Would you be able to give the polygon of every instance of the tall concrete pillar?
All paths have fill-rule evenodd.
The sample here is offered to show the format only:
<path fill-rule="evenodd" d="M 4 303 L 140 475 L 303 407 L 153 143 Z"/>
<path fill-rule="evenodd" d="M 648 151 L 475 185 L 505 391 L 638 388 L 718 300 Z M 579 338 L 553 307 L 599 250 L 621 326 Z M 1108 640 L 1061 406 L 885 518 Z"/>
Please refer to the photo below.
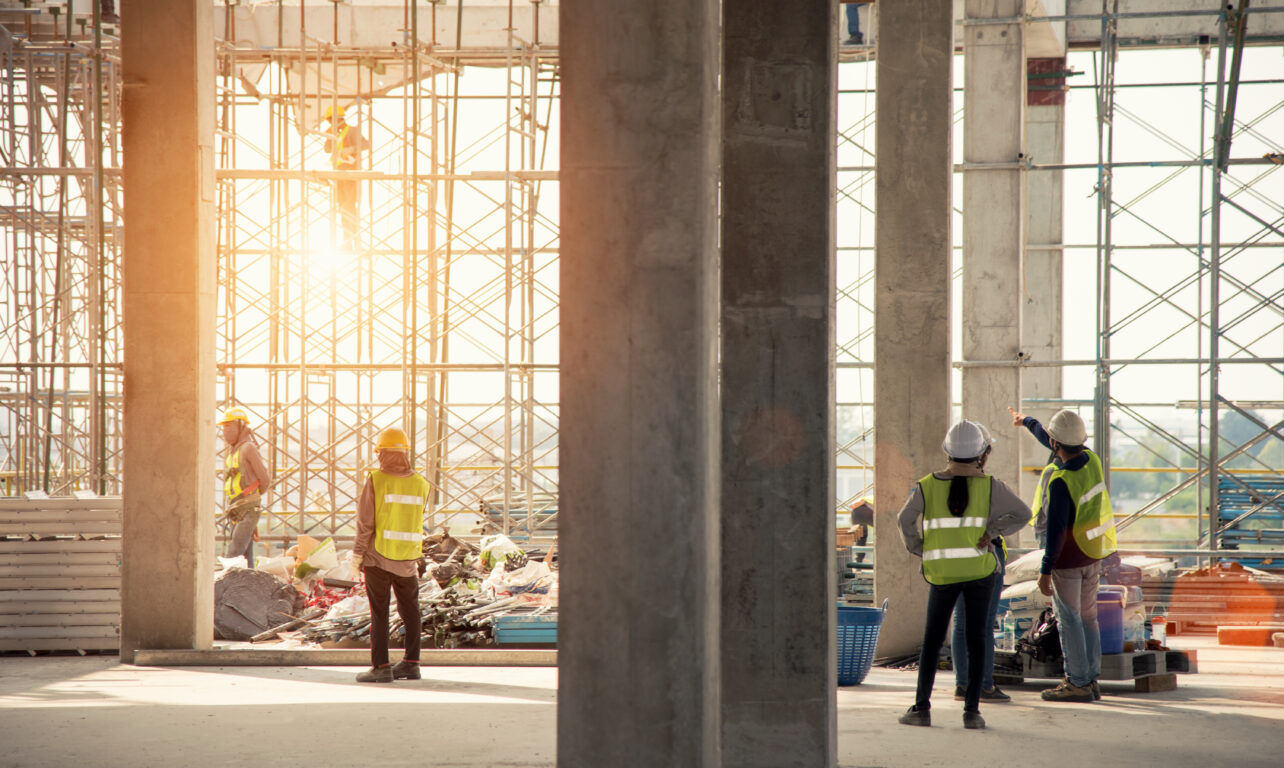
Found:
<path fill-rule="evenodd" d="M 717 0 L 670 0 L 622 4 L 567 0 L 560 5 L 561 96 L 561 410 L 560 463 L 562 569 L 559 628 L 558 765 L 563 766 L 719 766 L 719 424 L 716 373 L 718 286 L 716 186 L 720 142 L 717 78 L 721 67 Z"/>
<path fill-rule="evenodd" d="M 1023 301 L 1022 260 L 1024 241 L 1024 174 L 1019 165 L 1024 158 L 1024 115 L 1026 75 L 1022 15 L 1024 0 L 965 0 L 966 20 L 1017 19 L 1014 23 L 964 25 L 964 84 L 962 352 L 966 366 L 962 372 L 962 415 L 987 425 L 995 442 L 987 470 L 1014 489 L 1018 487 L 1023 439 L 1012 427 L 1008 407 L 1019 407 L 1022 370 L 1014 366 L 1022 352 L 1021 325 Z"/>
<path fill-rule="evenodd" d="M 748 0 L 724 6 L 722 245 L 722 648 L 723 764 L 729 766 L 834 765 L 836 761 L 834 510 L 833 399 L 834 196 L 836 3 L 782 4 L 775 0 Z"/>
<path fill-rule="evenodd" d="M 1027 201 L 1024 310 L 1023 317 L 1023 347 L 1035 363 L 1062 360 L 1063 170 L 1043 170 L 1027 173 Z M 1064 163 L 1065 79 L 1066 59 L 1060 58 L 1028 59 L 1029 84 L 1026 103 L 1026 151 L 1036 165 Z M 1062 396 L 1062 369 L 1054 367 L 1031 367 L 1024 370 L 1023 381 L 1024 412 L 1046 423 L 1060 406 L 1053 404 L 1040 405 L 1038 401 L 1059 400 Z M 1033 440 L 1023 440 L 1022 462 L 1024 466 L 1044 466 L 1049 453 Z M 1038 477 L 1037 473 L 1022 472 L 1021 496 L 1028 501 L 1032 500 Z"/>
<path fill-rule="evenodd" d="M 876 603 L 887 597 L 891 605 L 880 634 L 879 655 L 899 655 L 913 652 L 920 645 L 926 601 L 926 583 L 920 578 L 920 560 L 906 552 L 897 530 L 896 517 L 916 479 L 942 465 L 941 440 L 949 425 L 951 405 L 951 289 L 952 95 L 953 25 L 951 0 L 923 0 L 912 3 L 886 3 L 880 9 L 880 37 L 877 83 L 875 326 L 875 412 Z"/>
<path fill-rule="evenodd" d="M 131 0 L 128 23 L 122 26 L 125 207 L 128 211 L 123 266 L 124 291 L 125 389 L 121 659 L 131 663 L 136 649 L 208 648 L 213 634 L 214 462 L 214 310 L 215 282 L 213 201 L 214 69 L 212 4 L 201 0 Z"/>

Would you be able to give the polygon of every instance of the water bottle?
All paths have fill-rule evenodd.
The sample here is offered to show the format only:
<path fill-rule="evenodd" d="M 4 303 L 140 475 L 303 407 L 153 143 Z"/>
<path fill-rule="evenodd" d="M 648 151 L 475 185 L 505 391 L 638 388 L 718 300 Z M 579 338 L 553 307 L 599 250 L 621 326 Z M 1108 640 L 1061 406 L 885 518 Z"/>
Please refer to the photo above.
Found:
<path fill-rule="evenodd" d="M 1016 646 L 1016 622 L 1015 618 L 1010 610 L 1006 611 L 1002 620 L 1003 642 L 1002 640 L 1003 650 L 1014 651 Z"/>
<path fill-rule="evenodd" d="M 1156 616 L 1152 617 L 1151 622 L 1152 628 L 1151 637 L 1163 648 L 1166 643 L 1166 620 L 1164 616 Z"/>

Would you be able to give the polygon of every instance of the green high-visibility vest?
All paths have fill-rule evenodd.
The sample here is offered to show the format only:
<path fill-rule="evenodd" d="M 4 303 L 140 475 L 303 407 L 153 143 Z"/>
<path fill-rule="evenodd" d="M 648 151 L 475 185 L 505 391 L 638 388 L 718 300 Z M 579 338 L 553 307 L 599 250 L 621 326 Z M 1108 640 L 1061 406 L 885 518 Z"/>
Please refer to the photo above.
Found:
<path fill-rule="evenodd" d="M 1065 482 L 1075 510 L 1072 526 L 1072 534 L 1076 543 L 1085 555 L 1099 561 L 1117 550 L 1117 539 L 1113 513 L 1108 491 L 1104 479 L 1104 471 L 1098 455 L 1085 448 L 1088 461 L 1086 465 L 1077 470 L 1066 470 L 1051 463 L 1043 472 L 1048 482 L 1040 484 L 1040 488 L 1035 497 L 1036 508 L 1044 509 L 1049 502 L 1050 494 L 1045 489 L 1058 478 Z"/>
<path fill-rule="evenodd" d="M 225 495 L 229 502 L 237 500 L 244 495 L 248 495 L 258 490 L 258 481 L 254 482 L 248 487 L 243 486 L 242 475 L 240 467 L 240 462 L 243 444 L 228 453 L 225 457 L 225 481 L 224 485 Z"/>
<path fill-rule="evenodd" d="M 988 477 L 967 477 L 969 503 L 962 515 L 957 517 L 950 513 L 947 503 L 951 481 L 938 479 L 930 474 L 918 482 L 924 501 L 923 526 L 924 539 L 922 568 L 924 576 L 929 583 L 936 585 L 946 585 L 985 578 L 996 571 L 997 561 L 990 548 L 983 549 L 977 546 L 988 525 L 992 479 Z"/>
<path fill-rule="evenodd" d="M 375 550 L 381 555 L 392 560 L 416 560 L 422 556 L 423 525 L 423 515 L 429 492 L 429 484 L 418 472 L 408 477 L 399 477 L 374 469 L 370 474 L 373 487 L 375 506 Z"/>

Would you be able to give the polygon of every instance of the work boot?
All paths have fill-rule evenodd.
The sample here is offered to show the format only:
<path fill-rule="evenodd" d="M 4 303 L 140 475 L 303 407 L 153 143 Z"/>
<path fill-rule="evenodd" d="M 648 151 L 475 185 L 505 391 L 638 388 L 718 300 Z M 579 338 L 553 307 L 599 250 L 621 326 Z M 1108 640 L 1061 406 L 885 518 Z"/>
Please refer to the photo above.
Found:
<path fill-rule="evenodd" d="M 963 724 L 966 729 L 985 729 L 985 721 L 978 711 L 968 711 L 966 709 L 963 713 Z"/>
<path fill-rule="evenodd" d="M 1092 694 L 1093 700 L 1100 700 L 1102 696 L 1100 686 L 1098 680 L 1093 680 L 1090 685 L 1091 690 Z"/>
<path fill-rule="evenodd" d="M 358 674 L 356 677 L 356 682 L 369 683 L 392 683 L 394 679 L 393 667 L 386 665 L 377 667 L 373 667 L 369 670 Z"/>
<path fill-rule="evenodd" d="M 420 666 L 418 662 L 410 662 L 403 660 L 392 666 L 392 672 L 394 679 L 419 680 L 421 677 Z"/>
<path fill-rule="evenodd" d="M 1083 702 L 1093 702 L 1093 696 L 1091 686 L 1076 686 L 1064 679 L 1060 684 L 1053 688 L 1047 689 L 1042 692 L 1042 699 L 1048 701 Z"/>
<path fill-rule="evenodd" d="M 916 705 L 909 708 L 903 715 L 899 717 L 898 722 L 902 724 L 916 726 L 930 726 L 931 722 L 930 709 L 921 709 Z"/>

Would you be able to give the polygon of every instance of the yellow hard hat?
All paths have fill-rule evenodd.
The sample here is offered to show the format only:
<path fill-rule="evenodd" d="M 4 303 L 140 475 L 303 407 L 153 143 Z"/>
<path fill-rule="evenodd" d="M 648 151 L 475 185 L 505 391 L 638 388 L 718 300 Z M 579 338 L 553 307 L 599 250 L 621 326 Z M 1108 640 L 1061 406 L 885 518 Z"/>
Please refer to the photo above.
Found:
<path fill-rule="evenodd" d="M 388 451 L 409 452 L 409 442 L 405 432 L 396 427 L 383 430 L 380 434 L 377 441 L 375 451 Z"/>
<path fill-rule="evenodd" d="M 332 116 L 336 116 L 337 118 L 342 119 L 345 117 L 345 108 L 341 105 L 332 105 L 326 107 L 323 115 L 323 119 L 331 119 Z"/>
<path fill-rule="evenodd" d="M 248 416 L 242 408 L 238 407 L 231 407 L 226 410 L 221 420 L 216 423 L 220 426 L 235 421 L 244 421 L 248 427 L 249 421 Z"/>

